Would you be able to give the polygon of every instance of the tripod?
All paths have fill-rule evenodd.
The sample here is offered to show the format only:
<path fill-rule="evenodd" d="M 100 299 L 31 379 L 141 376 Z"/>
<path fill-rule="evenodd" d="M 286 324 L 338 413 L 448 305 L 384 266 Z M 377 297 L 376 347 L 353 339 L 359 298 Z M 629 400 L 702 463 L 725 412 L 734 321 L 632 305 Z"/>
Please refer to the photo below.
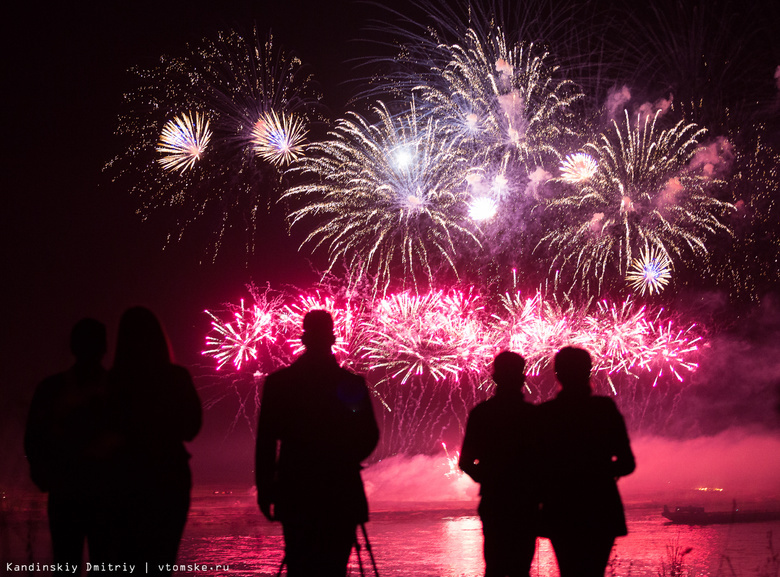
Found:
<path fill-rule="evenodd" d="M 365 523 L 361 523 L 360 527 L 364 538 L 366 551 L 367 549 L 374 573 L 374 577 L 379 577 L 378 571 L 370 542 L 366 530 Z M 358 559 L 359 568 L 361 577 L 365 577 L 362 560 L 360 553 L 361 546 L 360 545 L 357 533 L 355 534 L 355 546 Z"/>
<path fill-rule="evenodd" d="M 370 541 L 367 534 L 365 523 L 361 523 L 360 526 L 365 543 L 365 548 L 368 552 L 374 574 L 374 577 L 379 577 L 378 571 Z M 357 532 L 355 535 L 354 545 L 357 556 L 359 569 L 361 577 L 365 577 L 365 574 L 363 566 L 363 561 L 361 557 L 361 544 L 360 544 Z M 281 577 L 287 562 L 286 555 L 282 560 L 278 571 L 275 577 Z"/>

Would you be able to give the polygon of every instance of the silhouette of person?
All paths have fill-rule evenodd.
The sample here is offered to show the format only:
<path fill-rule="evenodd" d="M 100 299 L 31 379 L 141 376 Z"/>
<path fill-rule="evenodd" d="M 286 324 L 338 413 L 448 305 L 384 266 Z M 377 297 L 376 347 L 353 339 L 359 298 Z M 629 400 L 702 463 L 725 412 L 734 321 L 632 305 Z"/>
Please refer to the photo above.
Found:
<path fill-rule="evenodd" d="M 105 456 L 103 447 L 106 430 L 105 410 L 107 374 L 101 363 L 106 350 L 106 327 L 97 320 L 85 318 L 75 323 L 70 336 L 70 348 L 76 363 L 67 371 L 48 377 L 39 384 L 34 394 L 27 422 L 24 443 L 32 480 L 41 491 L 48 492 L 48 513 L 54 563 L 81 567 L 84 545 L 88 544 L 90 560 L 96 562 L 105 560 L 106 551 L 105 530 L 100 497 L 103 486 L 103 475 Z"/>
<path fill-rule="evenodd" d="M 127 310 L 120 319 L 115 360 L 109 375 L 109 398 L 111 415 L 120 441 L 113 466 L 116 497 L 113 519 L 119 559 L 154 574 L 170 574 L 185 524 L 190 504 L 191 477 L 188 454 L 183 442 L 192 440 L 200 430 L 202 419 L 201 404 L 190 375 L 185 368 L 172 364 L 167 340 L 161 324 L 151 311 L 142 307 L 134 307 Z"/>
<path fill-rule="evenodd" d="M 562 577 L 603 577 L 615 537 L 627 534 L 623 505 L 617 488 L 616 479 L 634 472 L 635 462 L 623 418 L 611 398 L 592 395 L 590 384 L 591 358 L 586 350 L 566 346 L 556 354 L 554 361 L 555 374 L 562 388 L 556 398 L 542 404 L 539 409 L 545 462 L 542 502 L 542 517 L 545 535 L 551 539 Z"/>
<path fill-rule="evenodd" d="M 497 385 L 494 396 L 474 407 L 469 416 L 459 462 L 461 469 L 480 484 L 481 499 L 478 509 L 483 528 L 485 571 L 485 577 L 511 577 L 528 576 L 534 554 L 537 534 L 538 500 L 535 479 L 537 467 L 537 408 L 524 400 L 525 359 L 517 353 L 503 350 L 493 360 L 493 379 Z"/>
<path fill-rule="evenodd" d="M 312 310 L 304 316 L 302 339 L 306 351 L 289 366 L 269 375 L 265 382 L 258 424 L 256 451 L 256 480 L 259 509 L 268 520 L 281 520 L 285 543 L 285 561 L 289 577 L 344 577 L 352 546 L 355 542 L 357 526 L 368 521 L 368 507 L 361 477 L 361 462 L 369 456 L 378 443 L 379 433 L 369 395 L 364 379 L 340 367 L 330 348 L 335 342 L 332 317 L 326 310 Z"/>

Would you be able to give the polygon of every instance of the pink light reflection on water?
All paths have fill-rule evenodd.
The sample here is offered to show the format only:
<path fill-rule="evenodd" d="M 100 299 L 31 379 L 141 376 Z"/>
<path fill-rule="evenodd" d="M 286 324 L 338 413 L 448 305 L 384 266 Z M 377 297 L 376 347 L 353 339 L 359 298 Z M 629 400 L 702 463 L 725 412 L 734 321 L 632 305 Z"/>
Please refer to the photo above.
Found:
<path fill-rule="evenodd" d="M 764 568 L 770 556 L 768 532 L 780 537 L 780 522 L 696 527 L 667 525 L 660 514 L 660 506 L 627 507 L 627 514 L 630 534 L 617 540 L 607 576 L 657 577 L 664 563 L 668 566 L 670 559 L 668 548 L 677 546 L 682 550 L 692 548 L 683 560 L 692 573 L 702 577 L 733 576 L 746 577 L 768 575 Z M 476 577 L 483 574 L 481 523 L 475 513 L 476 503 L 403 504 L 396 508 L 375 504 L 367 529 L 380 574 L 385 576 L 410 577 Z M 220 575 L 264 577 L 277 575 L 281 561 L 283 546 L 281 527 L 261 518 L 251 497 L 227 497 L 220 507 L 215 499 L 195 500 L 179 556 L 179 564 L 228 565 L 229 571 L 183 572 L 178 575 Z M 531 575 L 535 577 L 559 577 L 549 540 L 539 539 Z M 365 575 L 373 575 L 366 549 L 361 553 Z M 360 575 L 354 552 L 350 565 L 350 575 Z"/>
<path fill-rule="evenodd" d="M 780 573 L 780 559 L 770 560 L 780 550 L 780 521 L 699 527 L 668 525 L 661 516 L 662 505 L 629 505 L 626 510 L 630 534 L 616 541 L 607 577 L 656 577 L 662 573 L 662 564 L 669 566 L 668 548 L 692 549 L 684 558 L 687 574 L 699 577 L 764 577 Z M 374 502 L 367 529 L 381 575 L 401 577 L 477 577 L 483 574 L 481 525 L 476 514 L 476 502 L 404 503 L 388 506 Z M 188 522 L 178 556 L 178 564 L 212 567 L 206 571 L 183 568 L 175 574 L 184 576 L 269 577 L 277 575 L 282 558 L 283 544 L 280 525 L 269 523 L 261 517 L 253 496 L 246 490 L 230 494 L 215 495 L 196 489 Z M 37 494 L 33 498 L 17 499 L 0 512 L 0 560 L 16 563 L 51 561 L 44 496 Z M 549 540 L 539 539 L 531 576 L 536 577 L 559 577 Z M 762 501 L 744 508 L 780 508 L 776 501 Z M 373 574 L 365 550 L 362 556 L 366 576 Z M 709 510 L 728 510 L 729 502 L 721 500 Z M 354 553 L 349 575 L 360 575 Z M 217 564 L 228 567 L 218 571 L 213 569 Z"/>

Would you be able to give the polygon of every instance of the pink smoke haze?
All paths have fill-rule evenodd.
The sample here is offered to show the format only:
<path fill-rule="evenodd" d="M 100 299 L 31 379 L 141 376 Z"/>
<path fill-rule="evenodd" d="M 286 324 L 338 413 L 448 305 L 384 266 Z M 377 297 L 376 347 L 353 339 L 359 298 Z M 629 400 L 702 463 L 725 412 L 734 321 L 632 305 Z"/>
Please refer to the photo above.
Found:
<path fill-rule="evenodd" d="M 669 109 L 673 101 L 673 95 L 670 95 L 669 99 L 658 99 L 655 103 L 645 102 L 639 108 L 637 112 L 639 119 L 639 124 L 640 126 L 644 124 L 648 118 L 652 118 L 657 112 L 662 117 Z"/>
<path fill-rule="evenodd" d="M 391 503 L 472 501 L 478 498 L 479 486 L 466 475 L 453 467 L 447 454 L 443 453 L 438 455 L 392 456 L 368 467 L 363 473 L 363 477 L 369 501 L 373 503 L 377 501 Z"/>
<path fill-rule="evenodd" d="M 613 119 L 619 111 L 621 112 L 626 102 L 628 102 L 631 98 L 631 93 L 625 84 L 621 89 L 614 88 L 610 89 L 607 99 L 606 106 L 608 118 Z"/>
<path fill-rule="evenodd" d="M 684 187 L 681 183 L 678 177 L 674 177 L 667 182 L 659 198 L 659 202 L 662 206 L 675 204 L 679 193 L 684 191 Z"/>
<path fill-rule="evenodd" d="M 529 181 L 525 192 L 535 198 L 539 198 L 538 190 L 545 183 L 552 178 L 552 174 L 540 167 L 537 167 L 533 172 L 529 173 Z"/>
<path fill-rule="evenodd" d="M 729 502 L 734 498 L 737 502 L 759 499 L 769 500 L 780 498 L 780 435 L 742 429 L 731 429 L 712 436 L 704 436 L 686 440 L 680 440 L 655 437 L 643 437 L 634 439 L 632 444 L 637 462 L 637 472 L 619 481 L 621 492 L 626 500 L 657 499 L 667 498 L 700 501 L 705 497 L 718 496 Z"/>
<path fill-rule="evenodd" d="M 701 168 L 705 176 L 712 177 L 720 176 L 726 173 L 729 169 L 734 159 L 734 153 L 732 145 L 727 138 L 720 136 L 713 142 L 698 149 L 690 163 L 689 168 L 695 170 Z"/>
<path fill-rule="evenodd" d="M 710 502 L 730 504 L 733 499 L 738 502 L 772 501 L 780 498 L 780 435 L 744 429 L 732 429 L 716 435 L 683 440 L 655 437 L 638 437 L 631 440 L 637 463 L 637 471 L 619 481 L 620 492 L 626 502 L 666 501 L 671 505 Z M 387 503 L 459 502 L 477 500 L 479 487 L 466 475 L 453 469 L 447 455 L 442 453 L 438 455 L 394 456 L 367 467 L 363 474 L 369 500 Z"/>

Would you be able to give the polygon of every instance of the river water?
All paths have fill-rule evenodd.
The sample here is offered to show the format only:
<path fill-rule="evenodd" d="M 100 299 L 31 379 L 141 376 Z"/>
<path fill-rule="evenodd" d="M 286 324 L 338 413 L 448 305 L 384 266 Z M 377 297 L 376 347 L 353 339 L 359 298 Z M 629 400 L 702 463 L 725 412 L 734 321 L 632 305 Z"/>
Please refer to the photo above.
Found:
<path fill-rule="evenodd" d="M 695 527 L 671 525 L 661 516 L 661 505 L 628 503 L 626 509 L 630 535 L 617 539 L 607 575 L 626 577 L 652 577 L 674 575 L 672 562 L 681 560 L 677 575 L 691 577 L 777 577 L 780 566 L 780 522 L 756 523 Z M 478 577 L 483 571 L 481 524 L 475 513 L 476 502 L 451 502 L 444 503 L 418 503 L 372 504 L 371 520 L 366 527 L 380 575 L 412 577 Z M 186 565 L 182 574 L 201 574 L 266 577 L 276 575 L 281 564 L 283 543 L 280 526 L 267 522 L 260 516 L 251 494 L 203 494 L 195 497 L 186 533 L 180 549 L 179 562 Z M 556 577 L 558 573 L 549 541 L 539 538 L 532 572 L 533 576 Z M 361 557 L 366 575 L 373 575 L 367 551 L 363 549 Z M 358 560 L 353 551 L 350 575 L 361 575 Z"/>
<path fill-rule="evenodd" d="M 777 577 L 780 573 L 780 521 L 699 527 L 670 525 L 661 515 L 662 503 L 629 501 L 625 504 L 630 535 L 617 539 L 607 576 L 614 577 Z M 366 527 L 380 575 L 404 577 L 476 577 L 483 574 L 481 524 L 475 513 L 477 502 L 470 501 L 409 502 L 382 503 L 371 499 L 371 519 Z M 249 489 L 218 490 L 196 488 L 187 525 L 178 556 L 178 575 L 270 577 L 277 574 L 282 559 L 283 541 L 279 524 L 267 522 L 259 513 L 253 494 Z M 0 575 L 19 575 L 20 571 L 7 571 L 6 563 L 51 562 L 51 552 L 46 521 L 45 498 L 39 494 L 19 499 L 6 494 L 0 506 Z M 548 541 L 539 538 L 532 576 L 558 577 L 555 561 Z M 366 575 L 373 575 L 364 544 L 361 557 Z M 349 575 L 361 575 L 357 556 L 353 553 Z M 675 559 L 683 561 L 674 574 L 671 564 Z M 729 502 L 721 498 L 718 509 L 728 508 Z M 21 570 L 21 574 L 36 575 L 42 572 Z"/>

